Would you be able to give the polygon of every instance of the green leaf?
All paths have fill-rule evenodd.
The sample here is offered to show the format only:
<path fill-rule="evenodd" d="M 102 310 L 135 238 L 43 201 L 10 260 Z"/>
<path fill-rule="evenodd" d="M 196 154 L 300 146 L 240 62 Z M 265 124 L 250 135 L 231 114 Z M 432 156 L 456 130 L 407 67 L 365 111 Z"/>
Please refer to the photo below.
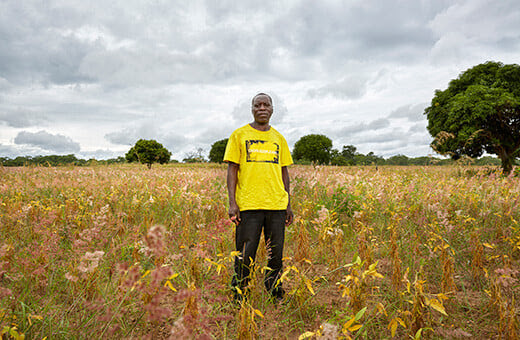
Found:
<path fill-rule="evenodd" d="M 357 312 L 355 316 L 355 320 L 357 321 L 361 319 L 363 316 L 367 308 L 368 307 L 364 307 L 364 308 Z"/>

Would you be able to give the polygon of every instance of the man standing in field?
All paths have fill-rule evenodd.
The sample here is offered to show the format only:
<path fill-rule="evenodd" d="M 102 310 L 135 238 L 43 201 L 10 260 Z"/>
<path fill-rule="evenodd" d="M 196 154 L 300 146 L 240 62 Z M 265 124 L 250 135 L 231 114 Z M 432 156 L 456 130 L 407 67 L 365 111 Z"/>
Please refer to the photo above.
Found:
<path fill-rule="evenodd" d="M 235 293 L 235 298 L 240 298 L 237 288 L 242 291 L 247 286 L 251 263 L 255 258 L 262 230 L 263 229 L 267 249 L 269 269 L 266 274 L 264 282 L 267 290 L 277 299 L 282 299 L 284 294 L 281 284 L 276 284 L 282 268 L 283 249 L 285 226 L 293 223 L 293 215 L 290 203 L 290 181 L 287 166 L 293 163 L 287 143 L 283 136 L 269 124 L 270 119 L 273 112 L 273 105 L 271 97 L 264 93 L 260 93 L 252 98 L 252 113 L 255 121 L 234 131 L 230 137 L 225 152 L 224 161 L 228 163 L 227 184 L 229 199 L 229 215 L 236 225 L 236 234 L 235 239 L 236 249 L 241 254 L 235 258 L 234 273 L 232 283 Z"/>

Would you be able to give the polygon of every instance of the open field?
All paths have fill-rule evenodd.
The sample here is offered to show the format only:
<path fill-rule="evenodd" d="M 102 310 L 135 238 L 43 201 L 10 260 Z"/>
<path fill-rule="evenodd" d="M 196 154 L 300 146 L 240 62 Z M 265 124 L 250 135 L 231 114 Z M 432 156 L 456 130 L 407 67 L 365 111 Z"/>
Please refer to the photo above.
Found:
<path fill-rule="evenodd" d="M 232 303 L 228 286 L 231 275 L 234 226 L 227 220 L 225 166 L 154 166 L 150 171 L 144 166 L 125 166 L 0 168 L 0 330 L 5 337 L 15 338 L 24 333 L 26 339 L 159 338 L 229 339 L 240 338 L 314 338 L 318 336 L 376 339 L 393 338 L 460 339 L 519 338 L 520 178 L 506 178 L 485 169 L 450 167 L 360 167 L 327 167 L 295 166 L 291 168 L 292 205 L 296 216 L 295 224 L 287 228 L 283 282 L 287 295 L 282 303 L 272 303 L 263 289 L 262 273 L 266 258 L 266 250 L 260 247 L 249 299 L 241 305 Z"/>

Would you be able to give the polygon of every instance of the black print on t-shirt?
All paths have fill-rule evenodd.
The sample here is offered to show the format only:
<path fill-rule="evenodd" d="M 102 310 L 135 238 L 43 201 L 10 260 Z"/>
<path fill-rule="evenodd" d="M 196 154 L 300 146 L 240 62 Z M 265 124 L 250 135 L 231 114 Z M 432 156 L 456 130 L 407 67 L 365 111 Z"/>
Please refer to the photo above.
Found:
<path fill-rule="evenodd" d="M 246 162 L 257 162 L 270 163 L 279 164 L 279 145 L 275 142 L 260 140 L 246 140 Z"/>

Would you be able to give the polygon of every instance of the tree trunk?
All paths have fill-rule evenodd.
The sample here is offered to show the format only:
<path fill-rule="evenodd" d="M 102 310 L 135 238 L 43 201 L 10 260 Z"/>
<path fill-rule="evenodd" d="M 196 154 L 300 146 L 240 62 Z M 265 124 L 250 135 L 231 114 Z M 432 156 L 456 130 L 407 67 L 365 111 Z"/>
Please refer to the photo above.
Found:
<path fill-rule="evenodd" d="M 503 175 L 507 176 L 511 173 L 513 166 L 513 160 L 514 158 L 511 153 L 509 153 L 503 148 L 501 148 L 498 154 L 498 155 L 501 160 L 502 165 Z"/>

